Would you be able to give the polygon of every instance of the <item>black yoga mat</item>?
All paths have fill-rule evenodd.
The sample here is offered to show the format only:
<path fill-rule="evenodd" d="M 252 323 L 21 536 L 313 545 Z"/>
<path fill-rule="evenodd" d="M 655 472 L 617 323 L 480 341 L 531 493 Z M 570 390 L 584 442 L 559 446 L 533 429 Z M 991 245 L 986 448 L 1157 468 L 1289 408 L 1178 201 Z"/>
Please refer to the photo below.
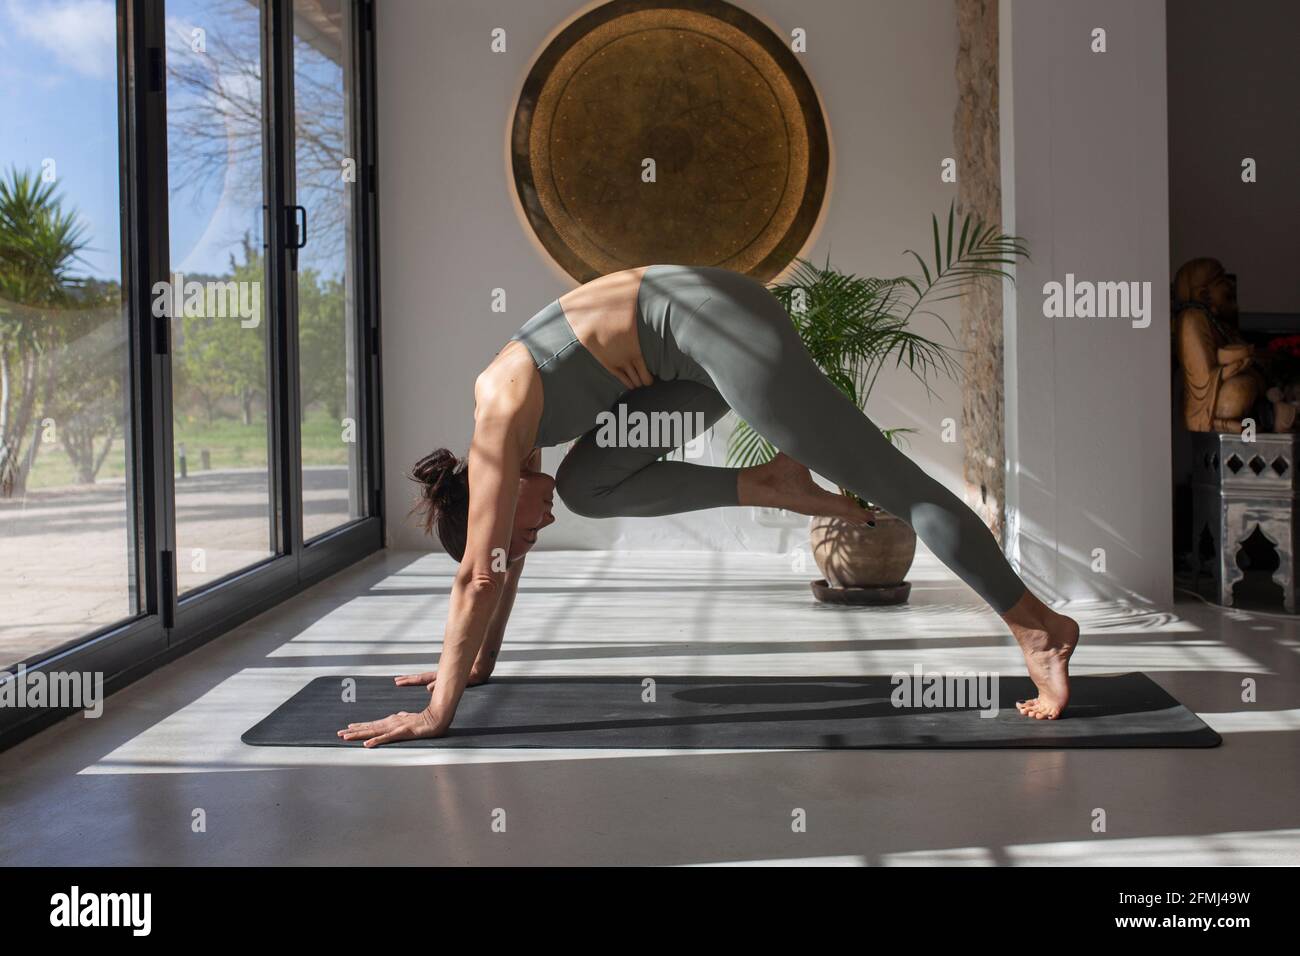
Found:
<path fill-rule="evenodd" d="M 397 747 L 506 748 L 826 749 L 931 748 L 1115 748 L 1216 747 L 1220 736 L 1141 672 L 1120 675 L 1074 677 L 1068 716 L 1052 721 L 1023 718 L 1013 703 L 1036 695 L 1028 678 L 1002 678 L 999 683 L 999 712 L 987 718 L 974 708 L 896 707 L 890 701 L 896 684 L 889 675 L 855 677 L 656 677 L 654 702 L 646 702 L 640 677 L 498 677 L 465 691 L 453 724 L 446 737 L 391 744 Z M 243 743 L 262 746 L 362 746 L 340 740 L 335 732 L 351 722 L 375 720 L 400 711 L 417 712 L 429 704 L 424 687 L 397 687 L 389 677 L 355 677 L 355 702 L 344 702 L 344 676 L 317 678 L 242 736 Z"/>

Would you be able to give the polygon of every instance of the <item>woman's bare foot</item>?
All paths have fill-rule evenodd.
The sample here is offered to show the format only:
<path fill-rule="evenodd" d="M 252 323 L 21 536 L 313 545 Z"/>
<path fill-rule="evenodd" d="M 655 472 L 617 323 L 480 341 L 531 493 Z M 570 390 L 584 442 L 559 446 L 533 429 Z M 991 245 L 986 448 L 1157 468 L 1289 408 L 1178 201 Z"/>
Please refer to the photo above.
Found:
<path fill-rule="evenodd" d="M 1029 675 L 1039 691 L 1038 697 L 1015 704 L 1023 716 L 1039 719 L 1056 719 L 1064 711 L 1069 699 L 1068 663 L 1079 641 L 1079 626 L 1073 619 L 1055 612 L 1026 590 L 1025 596 L 1003 616 L 1024 654 Z"/>
<path fill-rule="evenodd" d="M 741 470 L 738 480 L 739 504 L 747 506 L 780 508 L 806 515 L 837 517 L 864 524 L 871 519 L 871 515 L 850 498 L 823 488 L 815 482 L 807 468 L 784 453 L 779 453 L 769 463 Z"/>

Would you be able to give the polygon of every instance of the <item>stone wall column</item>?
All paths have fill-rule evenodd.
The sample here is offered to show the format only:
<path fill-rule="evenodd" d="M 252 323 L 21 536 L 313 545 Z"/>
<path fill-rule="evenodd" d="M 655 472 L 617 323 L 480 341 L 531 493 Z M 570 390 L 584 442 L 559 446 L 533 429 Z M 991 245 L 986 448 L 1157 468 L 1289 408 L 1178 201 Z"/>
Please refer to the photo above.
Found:
<path fill-rule="evenodd" d="M 963 473 L 966 500 L 1003 542 L 1005 482 L 1002 291 L 1000 281 L 982 278 L 961 301 L 960 335 L 964 370 L 962 420 L 964 447 Z M 955 0 L 959 39 L 956 72 L 958 103 L 953 121 L 958 177 L 957 216 L 969 213 L 987 225 L 1001 222 L 1001 180 L 999 146 L 998 0 Z"/>

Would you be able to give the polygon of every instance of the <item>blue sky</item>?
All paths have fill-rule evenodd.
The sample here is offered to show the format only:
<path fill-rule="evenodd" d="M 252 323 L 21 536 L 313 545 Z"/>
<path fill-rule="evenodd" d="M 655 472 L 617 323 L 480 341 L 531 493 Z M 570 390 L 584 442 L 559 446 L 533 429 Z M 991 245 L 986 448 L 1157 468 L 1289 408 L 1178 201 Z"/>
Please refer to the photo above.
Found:
<path fill-rule="evenodd" d="M 86 262 L 78 271 L 102 278 L 120 279 L 117 93 L 115 55 L 115 12 L 108 0 L 75 0 L 66 3 L 0 0 L 0 165 L 0 171 L 15 166 L 39 173 L 45 159 L 54 159 L 57 184 L 66 204 L 77 208 L 92 247 L 82 254 Z"/>
<path fill-rule="evenodd" d="M 0 0 L 0 171 L 15 166 L 39 173 L 47 160 L 54 160 L 57 186 L 66 207 L 75 208 L 91 242 L 75 272 L 105 279 L 120 279 L 119 164 L 115 4 L 109 0 Z M 261 197 L 240 196 L 235 184 L 241 172 L 230 167 L 199 188 L 172 187 L 170 221 L 172 268 L 179 271 L 225 273 L 229 256 L 247 229 L 261 243 Z M 237 3 L 227 7 L 242 15 L 211 23 L 214 5 L 203 0 L 170 0 L 167 5 L 169 48 L 186 39 L 194 23 L 201 23 L 209 32 L 224 31 L 222 39 L 241 49 L 256 49 L 257 25 L 254 6 Z M 321 263 L 326 272 L 338 272 L 333 263 Z M 173 107 L 184 101 L 174 96 Z"/>

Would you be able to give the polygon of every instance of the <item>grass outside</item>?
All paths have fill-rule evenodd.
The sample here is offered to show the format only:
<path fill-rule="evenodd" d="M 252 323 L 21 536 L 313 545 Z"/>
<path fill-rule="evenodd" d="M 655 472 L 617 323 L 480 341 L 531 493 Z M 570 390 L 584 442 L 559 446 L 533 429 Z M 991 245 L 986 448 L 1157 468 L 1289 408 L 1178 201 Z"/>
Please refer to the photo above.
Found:
<path fill-rule="evenodd" d="M 258 415 L 250 425 L 244 425 L 241 419 L 217 418 L 210 424 L 201 416 L 185 416 L 176 420 L 174 435 L 174 472 L 179 474 L 179 449 L 184 444 L 187 457 L 187 471 L 201 471 L 203 450 L 208 450 L 211 470 L 259 468 L 267 468 L 267 429 L 264 415 Z M 348 445 L 343 439 L 343 427 L 320 408 L 309 409 L 301 428 L 303 465 L 346 465 L 348 461 Z M 46 489 L 76 484 L 76 471 L 61 445 L 54 444 L 42 448 L 27 482 L 29 490 Z M 122 479 L 125 475 L 125 443 L 119 435 L 97 475 L 97 480 Z"/>

